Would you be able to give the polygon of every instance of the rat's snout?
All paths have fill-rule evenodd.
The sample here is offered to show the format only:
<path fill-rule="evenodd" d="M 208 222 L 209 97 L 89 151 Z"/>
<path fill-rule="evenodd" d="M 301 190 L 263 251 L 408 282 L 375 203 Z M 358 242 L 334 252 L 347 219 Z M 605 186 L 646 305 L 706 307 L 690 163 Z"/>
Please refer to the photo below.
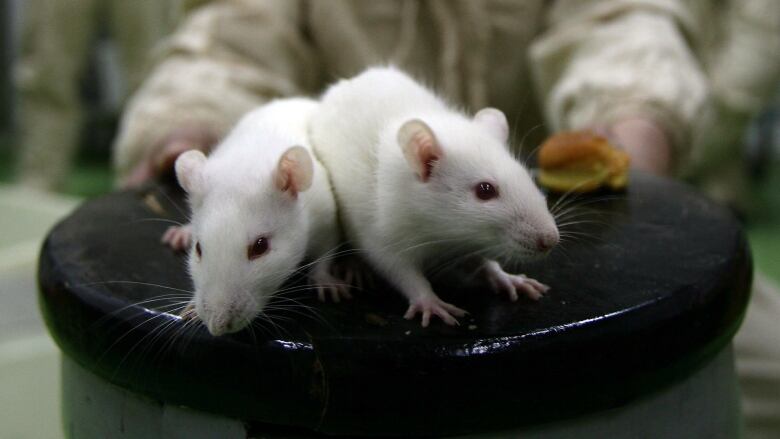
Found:
<path fill-rule="evenodd" d="M 557 230 L 549 232 L 545 232 L 538 235 L 536 239 L 536 247 L 538 251 L 543 252 L 548 252 L 554 248 L 558 244 L 559 240 L 559 234 Z"/>
<path fill-rule="evenodd" d="M 215 315 L 211 318 L 206 320 L 205 323 L 210 333 L 215 336 L 218 336 L 239 331 L 250 322 L 244 317 L 242 313 L 231 310 Z"/>
<path fill-rule="evenodd" d="M 212 335 L 217 336 L 237 332 L 249 325 L 256 313 L 255 302 L 249 297 L 241 297 L 239 301 L 234 295 L 228 303 L 222 301 L 204 300 L 199 309 L 196 303 L 196 310 L 201 320 Z"/>

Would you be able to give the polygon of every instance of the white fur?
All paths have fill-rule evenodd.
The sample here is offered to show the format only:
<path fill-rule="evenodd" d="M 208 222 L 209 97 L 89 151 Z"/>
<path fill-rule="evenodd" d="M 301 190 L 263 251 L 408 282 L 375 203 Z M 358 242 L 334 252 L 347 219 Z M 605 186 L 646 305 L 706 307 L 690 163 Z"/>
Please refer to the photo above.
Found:
<path fill-rule="evenodd" d="M 487 108 L 473 118 L 450 108 L 439 98 L 403 73 L 393 68 L 372 68 L 352 79 L 340 81 L 328 89 L 311 120 L 311 139 L 316 152 L 330 172 L 346 234 L 355 246 L 364 251 L 370 262 L 409 298 L 412 307 L 438 300 L 423 274 L 424 269 L 448 259 L 471 253 L 491 259 L 503 254 L 523 258 L 539 256 L 536 243 L 541 236 L 557 242 L 558 232 L 544 198 L 529 176 L 528 172 L 511 154 L 507 145 L 508 129 L 503 112 Z M 404 156 L 399 140 L 408 138 L 408 133 L 399 132 L 404 123 L 417 118 L 429 127 L 443 151 L 443 157 L 434 164 L 432 177 L 423 182 Z M 475 197 L 474 186 L 484 181 L 497 185 L 499 192 L 499 199 L 483 201 Z M 451 323 L 446 317 L 433 310 L 434 314 Z"/>
<path fill-rule="evenodd" d="M 317 106 L 315 101 L 300 98 L 275 101 L 248 113 L 205 161 L 200 161 L 193 152 L 184 153 L 177 162 L 177 176 L 180 182 L 186 182 L 191 210 L 192 243 L 188 264 L 195 289 L 194 304 L 197 315 L 214 335 L 235 331 L 247 325 L 263 308 L 270 297 L 307 256 L 315 260 L 335 247 L 339 240 L 334 202 L 325 168 L 313 157 L 307 161 L 311 153 L 307 133 L 308 119 Z M 294 193 L 281 191 L 275 179 L 280 159 L 285 152 L 296 145 L 306 149 L 291 149 L 291 161 L 302 165 L 295 178 L 301 179 L 302 192 Z M 270 250 L 258 259 L 247 260 L 247 248 L 259 236 L 269 236 Z M 194 243 L 200 243 L 202 257 L 198 259 Z"/>

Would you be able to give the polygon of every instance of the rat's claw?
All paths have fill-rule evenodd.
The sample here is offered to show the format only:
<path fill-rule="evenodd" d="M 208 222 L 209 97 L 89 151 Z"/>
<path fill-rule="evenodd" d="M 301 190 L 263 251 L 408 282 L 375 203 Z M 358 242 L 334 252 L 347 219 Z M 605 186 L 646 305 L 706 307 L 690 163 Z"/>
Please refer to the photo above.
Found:
<path fill-rule="evenodd" d="M 549 291 L 549 287 L 533 279 L 528 278 L 522 275 L 518 275 L 516 280 L 514 278 L 512 283 L 515 288 L 521 290 L 526 293 L 526 295 L 534 300 L 539 300 L 548 289 Z"/>
<path fill-rule="evenodd" d="M 467 312 L 455 306 L 444 302 L 436 296 L 413 300 L 403 317 L 407 320 L 412 320 L 419 312 L 422 315 L 421 322 L 422 327 L 428 327 L 432 315 L 436 315 L 445 323 L 452 326 L 459 325 L 458 320 L 453 315 L 461 317 L 467 314 Z"/>
<path fill-rule="evenodd" d="M 511 301 L 517 301 L 518 299 L 516 288 L 510 277 L 511 275 L 505 276 L 498 276 L 492 283 L 497 291 L 506 291 L 509 295 Z"/>
<path fill-rule="evenodd" d="M 331 295 L 331 299 L 332 299 L 334 303 L 340 303 L 341 301 L 341 297 L 338 286 L 334 285 L 332 285 L 328 287 L 329 290 Z"/>
<path fill-rule="evenodd" d="M 365 282 L 366 274 L 365 270 L 361 266 L 359 262 L 357 262 L 353 259 L 349 259 L 336 265 L 341 269 L 341 276 L 344 280 L 344 284 L 348 286 L 353 286 L 358 290 L 362 290 Z"/>
<path fill-rule="evenodd" d="M 441 302 L 442 307 L 447 311 L 452 314 L 453 314 L 458 317 L 462 317 L 469 314 L 468 312 L 455 306 L 445 302 Z"/>
<path fill-rule="evenodd" d="M 526 281 L 530 284 L 535 288 L 545 293 L 550 289 L 550 287 L 534 279 L 530 278 L 524 276 Z"/>
<path fill-rule="evenodd" d="M 349 286 L 334 279 L 334 283 L 333 283 L 325 287 L 330 291 L 332 300 L 336 303 L 340 303 L 342 299 L 344 300 L 348 300 L 352 299 L 352 295 L 348 291 Z"/>
<path fill-rule="evenodd" d="M 348 292 L 349 285 L 341 281 L 333 276 L 325 270 L 314 270 L 310 275 L 310 283 L 313 284 L 316 288 L 318 299 L 322 302 L 326 302 L 326 291 L 330 296 L 331 300 L 335 303 L 340 303 L 342 299 L 347 300 L 352 299 L 352 295 Z"/>
<path fill-rule="evenodd" d="M 458 320 L 454 317 L 447 311 L 443 309 L 433 309 L 433 313 L 443 320 L 445 323 L 451 326 L 459 326 Z"/>
<path fill-rule="evenodd" d="M 343 274 L 344 282 L 345 284 L 350 285 L 352 284 L 354 277 L 354 272 L 351 268 L 346 267 Z"/>
<path fill-rule="evenodd" d="M 353 297 L 349 291 L 349 285 L 347 282 L 337 285 L 338 292 L 341 296 L 343 298 L 347 300 L 351 300 Z"/>
<path fill-rule="evenodd" d="M 505 291 L 509 294 L 510 300 L 515 301 L 518 299 L 518 291 L 523 293 L 528 297 L 534 300 L 538 300 L 551 288 L 533 279 L 521 274 L 517 275 L 506 273 L 497 263 L 493 262 L 486 265 L 486 271 L 488 280 L 492 288 L 496 291 Z"/>
<path fill-rule="evenodd" d="M 423 311 L 421 325 L 423 327 L 428 327 L 430 320 L 431 311 L 427 309 Z"/>

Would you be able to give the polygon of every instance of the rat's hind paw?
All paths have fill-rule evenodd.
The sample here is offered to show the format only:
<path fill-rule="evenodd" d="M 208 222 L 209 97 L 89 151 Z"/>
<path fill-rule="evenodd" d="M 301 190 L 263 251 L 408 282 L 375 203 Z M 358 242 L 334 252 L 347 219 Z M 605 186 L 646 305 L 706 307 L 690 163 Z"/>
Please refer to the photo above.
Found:
<path fill-rule="evenodd" d="M 309 277 L 310 283 L 316 288 L 318 299 L 322 302 L 326 302 L 326 293 L 329 294 L 333 302 L 338 303 L 343 299 L 352 299 L 352 296 L 349 291 L 350 285 L 332 275 L 328 272 L 323 270 L 313 270 Z"/>
<path fill-rule="evenodd" d="M 375 279 L 373 274 L 365 262 L 354 256 L 348 256 L 339 258 L 331 263 L 331 272 L 338 278 L 342 279 L 352 289 L 360 291 L 366 289 L 371 289 L 375 288 Z"/>
<path fill-rule="evenodd" d="M 161 243 L 166 244 L 174 250 L 177 251 L 185 251 L 190 247 L 192 234 L 190 225 L 183 226 L 172 226 L 167 229 L 161 238 Z"/>
<path fill-rule="evenodd" d="M 462 317 L 468 314 L 466 311 L 443 301 L 435 295 L 421 298 L 410 301 L 410 305 L 404 316 L 405 319 L 410 320 L 414 318 L 418 313 L 422 313 L 422 319 L 421 324 L 423 328 L 429 325 L 431 316 L 435 315 L 442 319 L 447 324 L 452 326 L 459 325 L 458 321 L 453 315 L 457 317 Z"/>
<path fill-rule="evenodd" d="M 505 291 L 509 294 L 510 300 L 515 301 L 518 299 L 518 291 L 526 295 L 533 300 L 538 300 L 550 289 L 549 286 L 543 284 L 522 274 L 517 275 L 506 273 L 496 261 L 490 261 L 485 264 L 487 278 L 495 292 Z"/>

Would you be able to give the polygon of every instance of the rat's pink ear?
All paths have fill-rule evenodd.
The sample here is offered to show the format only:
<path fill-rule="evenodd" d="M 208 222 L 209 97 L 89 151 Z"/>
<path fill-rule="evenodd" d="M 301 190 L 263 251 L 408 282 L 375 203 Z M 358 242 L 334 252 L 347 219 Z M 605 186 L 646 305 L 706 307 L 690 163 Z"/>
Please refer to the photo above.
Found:
<path fill-rule="evenodd" d="M 202 170 L 206 160 L 206 156 L 199 150 L 192 149 L 183 153 L 176 159 L 175 168 L 177 179 L 180 185 L 188 194 L 192 195 L 203 192 Z"/>
<path fill-rule="evenodd" d="M 309 189 L 312 183 L 314 168 L 311 156 L 306 148 L 299 146 L 292 146 L 284 152 L 277 165 L 274 178 L 274 183 L 279 190 L 291 194 L 294 198 L 298 193 Z"/>
<path fill-rule="evenodd" d="M 481 110 L 474 115 L 474 121 L 484 127 L 496 138 L 501 142 L 505 142 L 508 140 L 509 130 L 507 119 L 503 112 L 495 108 L 488 107 Z"/>
<path fill-rule="evenodd" d="M 413 119 L 404 123 L 398 131 L 397 139 L 406 160 L 421 180 L 425 183 L 430 178 L 433 168 L 436 162 L 443 157 L 443 151 L 439 143 L 434 134 L 428 125 L 419 119 Z"/>

